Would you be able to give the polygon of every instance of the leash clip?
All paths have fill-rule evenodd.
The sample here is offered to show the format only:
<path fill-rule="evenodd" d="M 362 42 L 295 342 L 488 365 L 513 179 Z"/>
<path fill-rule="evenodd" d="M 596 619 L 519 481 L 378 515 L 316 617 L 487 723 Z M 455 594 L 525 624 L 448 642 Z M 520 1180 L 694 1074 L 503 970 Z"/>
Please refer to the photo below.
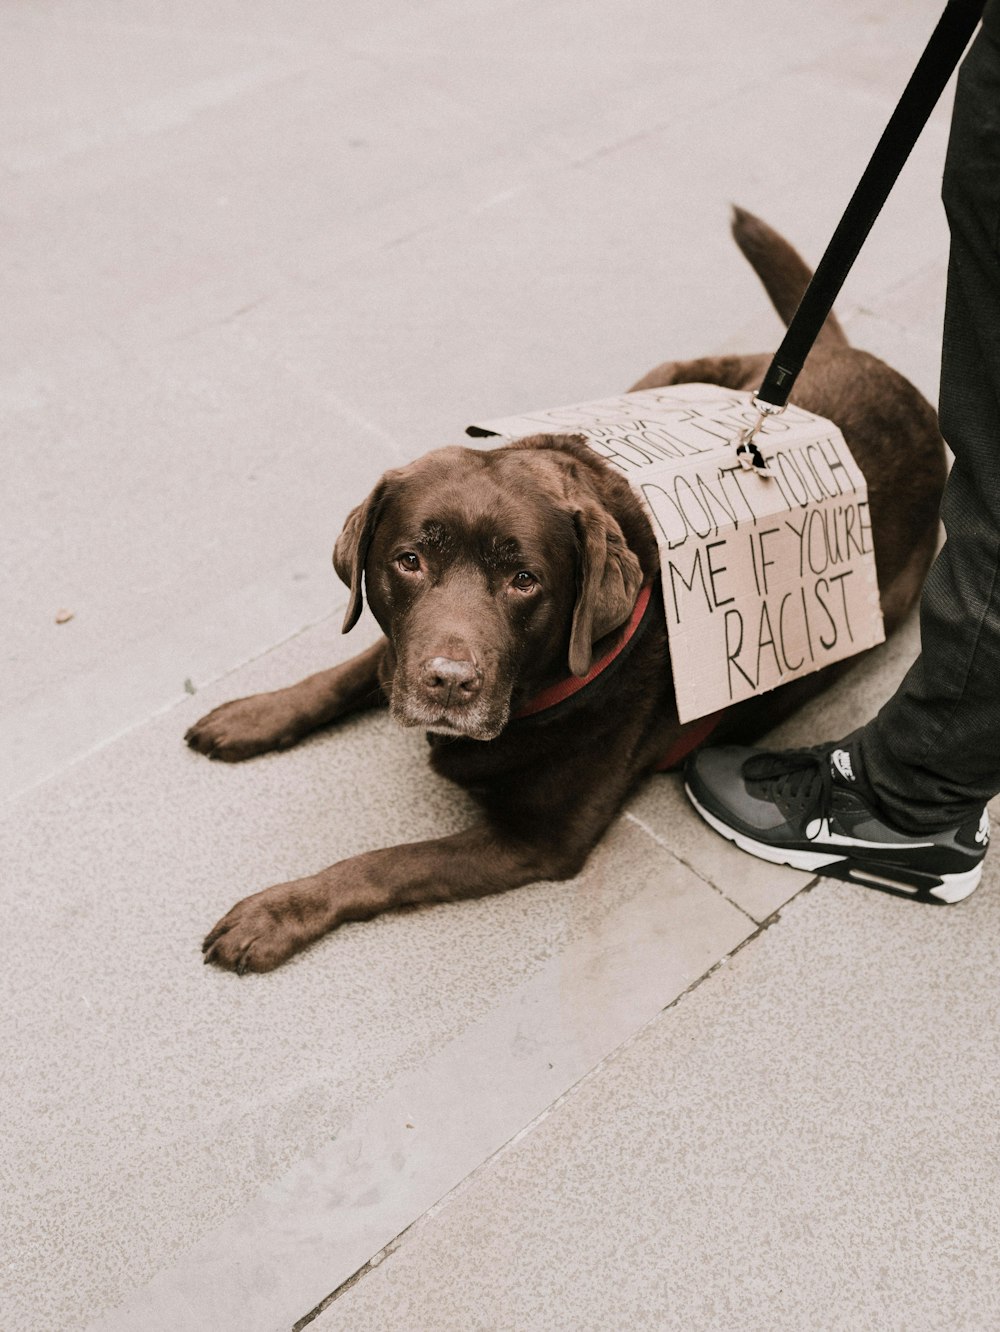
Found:
<path fill-rule="evenodd" d="M 739 432 L 736 453 L 744 470 L 752 470 L 765 477 L 769 477 L 773 475 L 755 439 L 767 417 L 780 415 L 785 409 L 785 404 L 779 405 L 767 402 L 755 394 L 751 399 L 751 405 L 757 413 L 757 417 L 753 424 Z"/>

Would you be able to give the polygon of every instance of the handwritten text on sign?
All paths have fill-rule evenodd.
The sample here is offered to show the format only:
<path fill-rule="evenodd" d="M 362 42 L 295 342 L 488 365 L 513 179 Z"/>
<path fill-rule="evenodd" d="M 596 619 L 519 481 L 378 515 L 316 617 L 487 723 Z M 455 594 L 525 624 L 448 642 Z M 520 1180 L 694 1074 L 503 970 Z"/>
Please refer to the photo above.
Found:
<path fill-rule="evenodd" d="M 748 392 L 698 384 L 682 384 L 485 423 L 471 429 L 511 438 L 542 432 L 583 433 L 591 447 L 629 480 L 647 506 L 660 546 L 663 592 L 679 717 L 687 722 L 883 642 L 866 483 L 836 425 L 790 405 L 782 416 L 769 418 L 756 438 L 773 475 L 767 478 L 743 469 L 734 451 L 737 433 L 756 418 Z"/>

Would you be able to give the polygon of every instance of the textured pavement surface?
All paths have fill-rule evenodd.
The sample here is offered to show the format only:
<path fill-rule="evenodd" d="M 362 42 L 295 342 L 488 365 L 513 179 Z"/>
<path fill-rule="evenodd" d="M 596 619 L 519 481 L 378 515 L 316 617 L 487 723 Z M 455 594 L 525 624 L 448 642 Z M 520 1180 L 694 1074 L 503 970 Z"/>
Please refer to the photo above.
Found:
<path fill-rule="evenodd" d="M 981 892 L 951 912 L 922 908 L 745 859 L 691 816 L 675 777 L 659 777 L 636 796 L 577 880 L 346 927 L 271 976 L 239 978 L 200 966 L 200 936 L 238 896 L 371 847 L 458 829 L 470 816 L 466 799 L 427 772 L 422 739 L 367 716 L 240 768 L 208 764 L 180 743 L 187 725 L 224 699 L 284 684 L 351 654 L 373 637 L 370 621 L 340 637 L 346 593 L 329 566 L 339 524 L 385 468 L 462 437 L 465 422 L 617 392 L 663 358 L 776 346 L 781 327 L 727 233 L 730 200 L 759 212 L 816 260 L 938 15 L 927 0 L 684 9 L 644 1 L 375 3 L 28 0 L 0 12 L 0 222 L 7 261 L 0 359 L 4 512 L 0 528 L 0 887 L 4 925 L 0 1327 L 48 1329 L 424 1329 L 972 1329 L 1000 1327 L 998 1109 L 1000 868 L 990 862 Z M 849 334 L 935 397 L 948 235 L 938 200 L 949 98 L 934 115 L 837 305 Z M 802 743 L 845 732 L 887 696 L 919 646 L 913 623 L 780 733 Z"/>

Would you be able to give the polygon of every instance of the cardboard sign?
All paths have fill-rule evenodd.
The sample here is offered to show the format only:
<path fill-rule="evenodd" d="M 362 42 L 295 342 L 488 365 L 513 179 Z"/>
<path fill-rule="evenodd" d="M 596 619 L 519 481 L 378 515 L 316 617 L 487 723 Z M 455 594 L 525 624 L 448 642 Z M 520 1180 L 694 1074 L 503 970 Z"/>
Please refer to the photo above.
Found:
<path fill-rule="evenodd" d="M 643 501 L 657 537 L 661 558 L 663 593 L 679 718 L 687 722 L 768 690 L 884 641 L 865 480 L 836 425 L 794 406 L 766 420 L 755 438 L 773 475 L 764 476 L 743 468 L 735 452 L 740 431 L 756 419 L 749 392 L 701 384 L 681 384 L 469 426 L 469 433 L 514 439 L 537 433 L 578 433 L 609 464 L 625 475 Z"/>

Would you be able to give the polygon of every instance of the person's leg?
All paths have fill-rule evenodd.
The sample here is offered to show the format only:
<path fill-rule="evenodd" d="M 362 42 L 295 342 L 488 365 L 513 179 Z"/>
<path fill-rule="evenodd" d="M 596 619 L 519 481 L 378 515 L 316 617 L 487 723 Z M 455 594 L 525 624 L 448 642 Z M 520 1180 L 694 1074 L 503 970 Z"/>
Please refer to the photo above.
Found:
<path fill-rule="evenodd" d="M 703 750 L 688 763 L 687 791 L 697 809 L 718 831 L 757 856 L 933 901 L 959 901 L 977 886 L 989 833 L 983 805 L 1000 790 L 1000 0 L 989 0 L 982 28 L 960 71 L 943 192 L 952 234 L 942 367 L 941 414 L 943 434 L 957 457 L 941 504 L 947 540 L 927 579 L 921 602 L 922 653 L 897 691 L 872 722 L 845 740 L 808 751 L 769 754 L 736 747 Z"/>
<path fill-rule="evenodd" d="M 899 828 L 916 833 L 962 822 L 1000 790 L 1000 46 L 990 30 L 983 30 L 972 47 L 960 74 L 943 188 L 952 239 L 943 346 L 940 405 L 942 433 L 956 457 L 941 505 L 947 540 L 928 576 L 920 606 L 922 652 L 895 694 L 856 739 L 867 777 L 884 811 Z"/>

